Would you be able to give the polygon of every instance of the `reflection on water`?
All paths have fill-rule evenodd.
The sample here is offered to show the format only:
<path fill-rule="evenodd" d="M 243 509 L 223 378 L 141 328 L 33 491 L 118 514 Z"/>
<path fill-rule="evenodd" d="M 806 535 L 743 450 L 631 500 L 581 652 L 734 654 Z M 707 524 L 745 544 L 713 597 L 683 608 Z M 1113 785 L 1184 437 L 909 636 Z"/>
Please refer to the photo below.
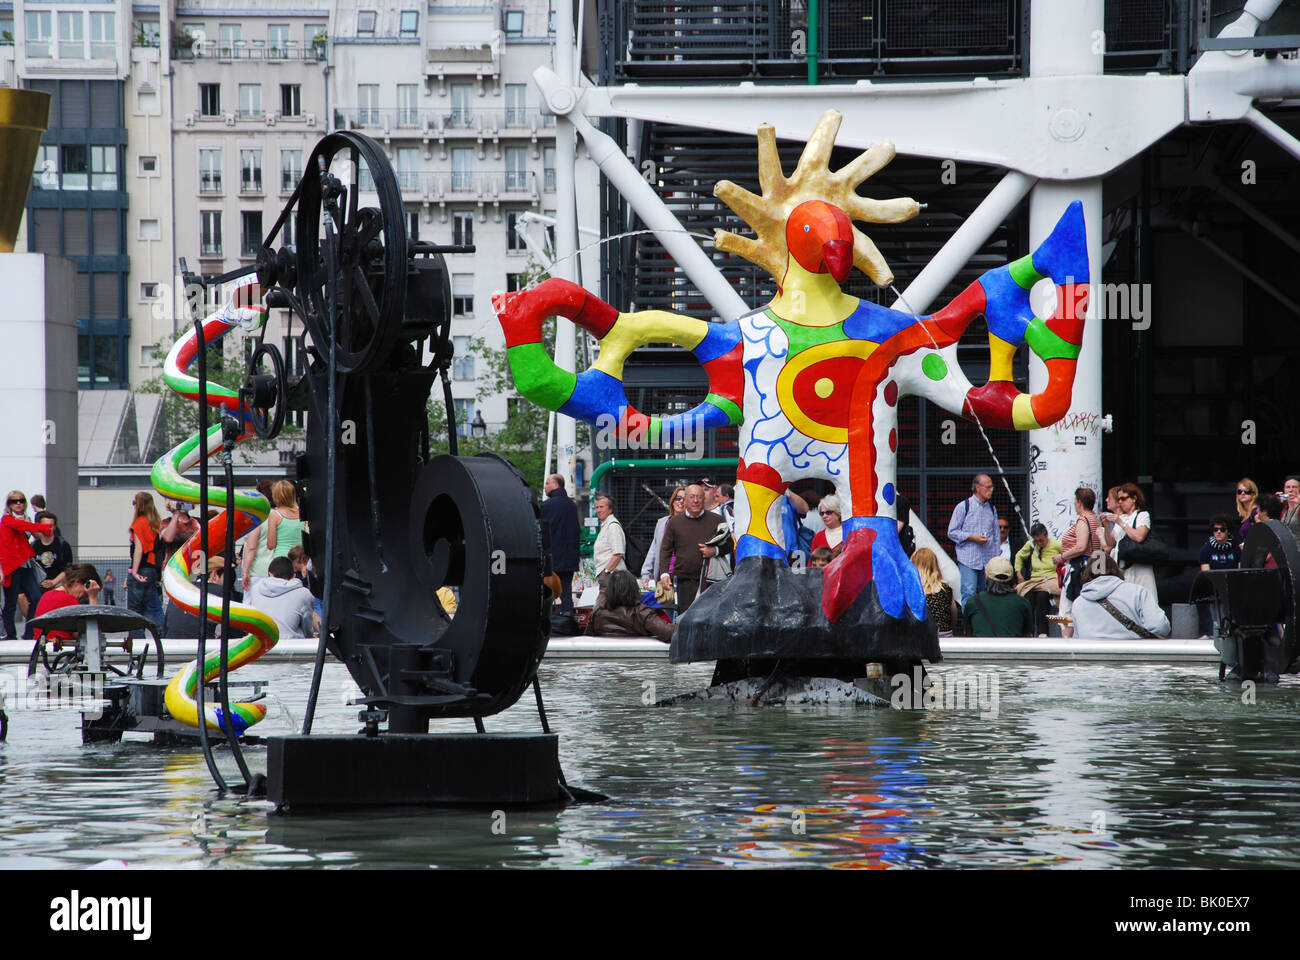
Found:
<path fill-rule="evenodd" d="M 490 810 L 383 810 L 354 815 L 276 817 L 267 803 L 216 797 L 198 751 L 157 748 L 144 740 L 105 746 L 81 747 L 76 713 L 11 711 L 10 742 L 0 745 L 0 867 L 382 867 L 811 866 L 853 869 L 927 868 L 1300 866 L 1300 760 L 1295 731 L 1300 682 L 1258 690 L 1256 703 L 1243 703 L 1239 688 L 1218 685 L 1210 668 L 1175 666 L 980 667 L 995 673 L 1000 692 L 998 717 L 982 720 L 978 709 L 920 712 L 805 707 L 757 709 L 707 703 L 661 708 L 642 704 L 648 680 L 661 698 L 705 686 L 711 667 L 581 661 L 543 664 L 542 679 L 567 778 L 613 798 L 606 804 L 539 810 Z M 260 667 L 277 699 L 259 734 L 293 733 L 307 696 L 309 663 Z M 355 733 L 357 708 L 343 702 L 353 687 L 341 666 L 328 665 L 316 722 L 317 732 Z M 487 722 L 488 730 L 537 730 L 536 714 L 523 704 Z M 247 751 L 254 771 L 265 770 L 265 747 Z M 977 671 L 965 666 L 937 669 L 946 679 Z M 440 729 L 470 731 L 470 722 L 446 722 Z M 233 761 L 222 751 L 222 768 L 233 773 Z"/>

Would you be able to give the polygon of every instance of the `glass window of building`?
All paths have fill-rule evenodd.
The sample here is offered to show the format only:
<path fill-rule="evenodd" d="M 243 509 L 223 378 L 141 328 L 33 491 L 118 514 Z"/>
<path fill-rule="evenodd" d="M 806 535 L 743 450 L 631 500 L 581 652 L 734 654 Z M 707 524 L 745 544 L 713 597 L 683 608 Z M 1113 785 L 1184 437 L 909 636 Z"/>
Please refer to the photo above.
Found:
<path fill-rule="evenodd" d="M 296 217 L 291 216 L 286 219 L 282 225 L 279 237 L 280 244 L 286 246 L 292 246 L 296 245 Z"/>
<path fill-rule="evenodd" d="M 240 189 L 242 193 L 262 193 L 262 149 L 240 149 Z"/>
<path fill-rule="evenodd" d="M 522 126 L 527 124 L 526 105 L 527 84 L 505 84 L 506 98 L 506 125 L 511 126 Z"/>
<path fill-rule="evenodd" d="M 377 15 L 376 11 L 370 10 L 359 10 L 357 14 L 357 35 L 360 37 L 373 37 L 375 33 Z"/>
<path fill-rule="evenodd" d="M 221 113 L 220 83 L 201 83 L 199 86 L 201 115 L 205 117 L 219 117 Z"/>
<path fill-rule="evenodd" d="M 507 273 L 506 278 L 506 292 L 516 292 L 522 289 L 523 286 L 520 273 Z"/>
<path fill-rule="evenodd" d="M 11 13 L 0 13 L 0 44 L 9 45 L 13 43 L 14 37 L 14 20 Z"/>
<path fill-rule="evenodd" d="M 201 224 L 200 251 L 202 256 L 220 256 L 222 252 L 222 211 L 201 211 Z"/>
<path fill-rule="evenodd" d="M 475 405 L 473 399 L 454 399 L 455 416 L 457 424 L 457 436 L 468 437 L 472 435 L 472 423 L 475 412 Z"/>
<path fill-rule="evenodd" d="M 60 59 L 85 59 L 85 19 L 83 11 L 59 11 L 58 16 L 59 35 L 58 40 L 58 55 Z"/>
<path fill-rule="evenodd" d="M 472 117 L 472 113 L 470 105 L 473 94 L 473 83 L 458 82 L 450 84 L 451 106 L 452 104 L 451 125 L 460 127 L 469 126 Z"/>
<path fill-rule="evenodd" d="M 87 190 L 89 185 L 89 152 L 86 144 L 65 144 L 60 147 L 60 161 L 59 165 L 62 172 L 62 188 L 66 190 Z"/>
<path fill-rule="evenodd" d="M 418 84 L 397 84 L 397 101 L 398 107 L 397 122 L 398 126 L 413 127 L 418 125 Z"/>
<path fill-rule="evenodd" d="M 280 189 L 282 193 L 291 193 L 296 187 L 302 176 L 302 149 L 281 150 L 280 154 L 281 164 L 281 182 Z"/>
<path fill-rule="evenodd" d="M 452 148 L 452 189 L 461 191 L 470 190 L 473 184 L 473 168 L 474 150 L 470 148 Z"/>
<path fill-rule="evenodd" d="M 505 149 L 506 172 L 506 181 L 505 186 L 507 190 L 523 190 L 527 188 L 527 147 L 509 147 Z"/>
<path fill-rule="evenodd" d="M 555 147 L 544 147 L 543 152 L 544 182 L 544 189 L 548 191 L 554 191 L 556 187 L 555 156 Z"/>
<path fill-rule="evenodd" d="M 473 236 L 474 214 L 470 212 L 455 212 L 453 216 L 453 244 L 458 245 L 470 245 L 474 243 Z"/>
<path fill-rule="evenodd" d="M 57 190 L 59 186 L 59 148 L 55 145 L 42 145 L 39 149 L 36 163 L 33 169 L 33 188 Z M 41 252 L 58 252 L 56 248 L 48 250 L 41 248 Z"/>
<path fill-rule="evenodd" d="M 256 256 L 258 247 L 262 244 L 263 237 L 262 230 L 262 211 L 242 211 L 241 216 L 241 256 L 247 258 Z"/>
<path fill-rule="evenodd" d="M 159 284 L 155 282 L 142 282 L 140 285 L 140 300 L 145 301 L 150 301 L 158 299 L 158 290 Z"/>
<path fill-rule="evenodd" d="M 548 18 L 548 33 L 553 35 L 556 31 L 556 11 L 552 9 L 549 11 Z"/>
<path fill-rule="evenodd" d="M 218 193 L 222 191 L 222 148 L 200 149 L 200 194 Z"/>
<path fill-rule="evenodd" d="M 115 12 L 90 12 L 89 17 L 90 41 L 90 58 L 96 60 L 114 59 L 116 54 L 115 19 Z"/>
<path fill-rule="evenodd" d="M 506 217 L 507 235 L 507 249 L 510 251 L 524 251 L 526 246 L 518 230 L 519 222 L 519 213 L 512 211 L 507 213 Z"/>
<path fill-rule="evenodd" d="M 156 47 L 161 46 L 161 29 L 159 20 L 144 20 L 135 22 L 135 37 L 133 42 L 135 46 Z"/>
<path fill-rule="evenodd" d="M 53 33 L 52 26 L 52 13 L 48 11 L 29 12 L 25 16 L 26 33 L 25 46 L 26 56 L 30 59 L 44 59 L 53 57 L 52 40 Z"/>
<path fill-rule="evenodd" d="M 474 274 L 453 274 L 452 281 L 453 316 L 458 317 L 472 317 L 474 310 Z"/>
<path fill-rule="evenodd" d="M 301 86 L 297 84 L 280 84 L 281 101 L 280 112 L 282 117 L 290 118 L 301 116 Z"/>
<path fill-rule="evenodd" d="M 239 84 L 240 117 L 262 117 L 261 84 Z"/>
<path fill-rule="evenodd" d="M 379 84 L 358 84 L 358 122 L 363 125 L 379 123 Z"/>
<path fill-rule="evenodd" d="M 416 37 L 418 33 L 418 10 L 402 10 L 400 16 L 400 36 L 405 37 Z"/>
<path fill-rule="evenodd" d="M 507 10 L 505 14 L 506 34 L 507 38 L 515 38 L 523 36 L 524 13 L 522 10 Z"/>
<path fill-rule="evenodd" d="M 453 341 L 454 351 L 452 377 L 456 380 L 473 380 L 475 376 L 475 359 L 470 350 L 470 336 L 454 336 Z"/>
<path fill-rule="evenodd" d="M 241 39 L 242 28 L 240 24 L 219 24 L 219 55 L 225 57 L 232 57 Z"/>
<path fill-rule="evenodd" d="M 117 155 L 118 149 L 115 145 L 91 146 L 91 190 L 119 190 Z"/>
<path fill-rule="evenodd" d="M 267 45 L 270 55 L 274 57 L 283 57 L 287 55 L 290 37 L 290 26 L 286 24 L 268 24 Z"/>
<path fill-rule="evenodd" d="M 398 183 L 401 190 L 415 190 L 418 185 L 419 147 L 399 147 L 396 153 Z"/>
<path fill-rule="evenodd" d="M 138 158 L 140 176 L 151 176 L 157 173 L 157 155 L 143 155 Z"/>

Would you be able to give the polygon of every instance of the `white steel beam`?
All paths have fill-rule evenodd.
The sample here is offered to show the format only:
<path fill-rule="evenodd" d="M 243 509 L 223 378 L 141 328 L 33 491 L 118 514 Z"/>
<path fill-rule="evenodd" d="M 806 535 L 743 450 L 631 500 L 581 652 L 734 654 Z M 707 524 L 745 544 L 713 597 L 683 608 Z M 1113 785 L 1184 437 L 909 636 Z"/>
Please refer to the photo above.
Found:
<path fill-rule="evenodd" d="M 554 276 L 574 282 L 581 281 L 578 259 L 578 230 L 576 200 L 576 138 L 573 126 L 561 115 L 556 124 L 556 260 L 548 271 Z M 575 39 L 573 33 L 573 0 L 560 0 L 556 12 L 555 65 L 565 84 L 574 84 Z M 568 490 L 575 494 L 576 423 L 571 416 L 556 416 L 556 472 L 564 476 Z M 555 361 L 557 366 L 571 374 L 576 368 L 576 327 L 570 323 L 556 323 Z"/>

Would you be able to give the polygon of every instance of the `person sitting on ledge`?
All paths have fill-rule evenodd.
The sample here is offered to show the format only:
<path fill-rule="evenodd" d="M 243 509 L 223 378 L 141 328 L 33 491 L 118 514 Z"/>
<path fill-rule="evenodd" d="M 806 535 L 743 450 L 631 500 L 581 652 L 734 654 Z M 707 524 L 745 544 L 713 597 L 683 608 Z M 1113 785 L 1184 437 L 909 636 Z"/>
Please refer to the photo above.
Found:
<path fill-rule="evenodd" d="M 72 563 L 64 571 L 63 585 L 44 592 L 33 614 L 34 618 L 61 608 L 83 604 L 98 604 L 101 587 L 99 573 L 93 565 L 81 563 Z M 55 630 L 49 630 L 46 639 L 52 642 L 54 651 L 60 650 L 65 641 L 75 641 L 80 633 Z M 34 637 L 39 643 L 44 632 L 39 628 L 34 628 Z"/>
<path fill-rule="evenodd" d="M 302 638 L 314 636 L 320 624 L 314 612 L 311 593 L 295 578 L 291 561 L 285 555 L 272 558 L 268 566 L 268 576 L 257 581 L 246 594 L 245 602 L 271 617 L 279 627 L 279 639 Z"/>
<path fill-rule="evenodd" d="M 660 617 L 654 610 L 641 602 L 641 592 L 634 576 L 626 570 L 614 570 L 608 580 L 603 604 L 597 602 L 586 631 L 590 635 L 616 637 L 636 637 L 651 636 L 665 643 L 671 642 L 674 630 L 673 626 Z"/>
<path fill-rule="evenodd" d="M 1031 637 L 1033 633 L 1033 616 L 1029 603 L 1015 592 L 1015 574 L 1011 562 L 999 555 L 987 561 L 983 572 L 988 589 L 975 594 L 967 600 L 963 609 L 963 618 L 969 626 L 970 635 L 976 637 Z"/>
<path fill-rule="evenodd" d="M 1082 576 L 1083 586 L 1072 608 L 1074 636 L 1083 639 L 1123 639 L 1168 637 L 1171 631 L 1170 622 L 1149 590 L 1140 584 L 1126 582 L 1119 566 L 1108 554 L 1097 552 L 1090 558 Z"/>

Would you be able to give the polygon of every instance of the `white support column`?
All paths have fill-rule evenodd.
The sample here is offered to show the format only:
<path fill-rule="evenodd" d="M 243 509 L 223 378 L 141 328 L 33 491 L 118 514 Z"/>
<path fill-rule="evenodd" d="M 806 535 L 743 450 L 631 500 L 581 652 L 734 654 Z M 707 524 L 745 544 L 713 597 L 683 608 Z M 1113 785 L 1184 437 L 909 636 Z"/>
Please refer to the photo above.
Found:
<path fill-rule="evenodd" d="M 553 276 L 580 283 L 578 256 L 578 231 L 576 201 L 576 136 L 574 127 L 566 115 L 559 115 L 556 125 L 556 260 L 550 271 Z M 573 0 L 559 0 L 556 10 L 555 64 L 558 75 L 567 86 L 574 83 L 575 44 L 573 26 Z M 569 493 L 576 494 L 574 462 L 576 454 L 576 424 L 571 416 L 556 415 L 556 472 L 564 476 Z M 562 370 L 573 372 L 576 368 L 576 329 L 570 322 L 556 322 L 555 362 Z"/>
<path fill-rule="evenodd" d="M 1102 338 L 1095 295 L 1089 298 L 1081 353 L 1076 373 L 1070 410 L 1058 425 L 1029 432 L 1034 471 L 1030 476 L 1030 520 L 1044 523 L 1054 538 L 1059 538 L 1073 520 L 1073 490 L 1082 485 L 1101 492 L 1101 362 Z M 1072 0 L 1068 3 L 1036 3 L 1031 6 L 1031 77 L 1084 77 L 1102 74 L 1104 43 L 1102 0 Z M 1030 249 L 1034 248 L 1046 238 L 1071 201 L 1083 202 L 1091 280 L 1094 285 L 1100 282 L 1101 247 L 1102 179 L 1041 181 L 1032 190 L 1030 202 Z M 1046 122 L 1053 137 L 1066 145 L 1083 139 L 1088 124 L 1102 122 L 1066 100 L 1050 103 Z M 1029 389 L 1032 394 L 1043 390 L 1047 382 L 1046 366 L 1031 354 L 1029 364 Z"/>

